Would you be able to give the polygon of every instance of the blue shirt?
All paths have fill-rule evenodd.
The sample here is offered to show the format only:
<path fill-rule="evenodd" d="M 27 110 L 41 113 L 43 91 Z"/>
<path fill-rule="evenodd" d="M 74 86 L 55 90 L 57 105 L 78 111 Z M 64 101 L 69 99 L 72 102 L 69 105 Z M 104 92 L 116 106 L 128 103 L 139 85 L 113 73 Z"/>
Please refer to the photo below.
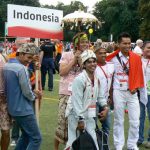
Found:
<path fill-rule="evenodd" d="M 26 67 L 19 62 L 20 61 L 16 59 L 12 59 L 7 63 L 5 64 L 4 69 L 5 88 L 6 96 L 7 98 L 8 110 L 11 116 L 24 116 L 34 114 L 33 105 L 33 101 L 35 100 L 35 96 L 31 89 L 31 87 L 28 72 Z"/>

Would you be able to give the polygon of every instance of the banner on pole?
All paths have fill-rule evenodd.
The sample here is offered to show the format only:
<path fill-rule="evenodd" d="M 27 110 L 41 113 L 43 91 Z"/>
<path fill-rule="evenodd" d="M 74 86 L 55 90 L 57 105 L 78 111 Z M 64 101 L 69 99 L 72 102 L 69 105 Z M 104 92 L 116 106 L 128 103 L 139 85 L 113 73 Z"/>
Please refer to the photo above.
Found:
<path fill-rule="evenodd" d="M 35 7 L 25 6 L 9 4 L 7 6 L 7 12 L 8 32 L 8 36 L 24 37 L 41 38 L 47 38 L 58 39 L 62 40 L 63 38 L 63 30 L 61 26 L 61 21 L 63 17 L 63 11 L 59 10 L 50 9 Z"/>

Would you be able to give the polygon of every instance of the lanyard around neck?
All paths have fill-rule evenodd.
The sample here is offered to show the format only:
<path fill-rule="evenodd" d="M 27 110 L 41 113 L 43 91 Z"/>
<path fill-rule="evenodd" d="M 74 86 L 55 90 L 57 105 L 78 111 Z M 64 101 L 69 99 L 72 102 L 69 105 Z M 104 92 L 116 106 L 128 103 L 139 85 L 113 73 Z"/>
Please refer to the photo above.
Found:
<path fill-rule="evenodd" d="M 123 73 L 124 71 L 128 76 L 129 74 L 129 67 L 128 69 L 127 65 L 129 62 L 129 58 L 128 60 L 125 64 L 122 59 L 122 62 L 119 56 L 119 54 L 116 55 L 116 56 L 123 69 Z M 127 72 L 127 70 L 128 70 L 128 71 Z"/>
<path fill-rule="evenodd" d="M 100 64 L 98 64 L 98 65 L 102 71 L 104 75 L 107 80 L 108 83 L 108 76 Z"/>
<path fill-rule="evenodd" d="M 94 74 L 94 80 L 92 81 L 88 76 L 87 72 L 85 71 L 84 73 L 87 80 L 89 82 L 91 86 L 91 97 L 93 98 L 94 97 L 94 93 L 95 81 L 96 79 Z M 85 83 L 85 89 L 87 85 Z M 84 89 L 84 91 L 85 91 L 85 90 Z"/>

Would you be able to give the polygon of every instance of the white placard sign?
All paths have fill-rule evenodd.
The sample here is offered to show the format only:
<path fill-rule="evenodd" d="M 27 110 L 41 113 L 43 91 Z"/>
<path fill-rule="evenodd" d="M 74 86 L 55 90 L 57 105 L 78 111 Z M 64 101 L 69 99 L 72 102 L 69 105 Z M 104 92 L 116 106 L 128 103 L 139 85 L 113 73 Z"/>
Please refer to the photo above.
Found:
<path fill-rule="evenodd" d="M 61 21 L 63 17 L 63 11 L 59 10 L 43 8 L 26 6 L 8 4 L 7 8 L 7 12 L 8 30 L 8 36 L 24 37 L 41 38 L 64 39 L 63 38 L 63 30 L 61 26 Z"/>

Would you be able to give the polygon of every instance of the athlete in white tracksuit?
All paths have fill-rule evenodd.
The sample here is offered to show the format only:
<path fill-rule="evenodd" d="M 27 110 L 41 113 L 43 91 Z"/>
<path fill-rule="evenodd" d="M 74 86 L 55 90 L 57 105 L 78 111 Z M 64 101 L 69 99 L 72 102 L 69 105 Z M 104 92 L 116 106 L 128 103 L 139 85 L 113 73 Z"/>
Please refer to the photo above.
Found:
<path fill-rule="evenodd" d="M 128 69 L 130 68 L 129 59 L 129 51 L 131 47 L 131 38 L 126 33 L 121 35 L 123 36 L 119 38 L 119 47 L 120 51 L 118 54 L 121 61 L 121 64 L 119 61 L 116 56 L 110 61 L 114 63 L 115 71 L 113 85 L 113 91 L 114 111 L 114 129 L 113 133 L 114 141 L 114 145 L 116 150 L 122 150 L 125 142 L 124 131 L 124 109 L 127 103 L 128 111 L 129 123 L 129 127 L 127 143 L 127 149 L 130 150 L 138 150 L 137 145 L 138 136 L 139 128 L 139 112 L 140 114 L 139 101 L 137 95 L 137 89 L 133 90 L 134 91 L 129 91 L 129 77 L 127 71 L 126 69 L 126 72 L 123 68 L 123 64 L 124 66 L 125 64 Z"/>
<path fill-rule="evenodd" d="M 108 104 L 109 102 L 110 90 L 112 82 L 112 78 L 114 73 L 114 64 L 110 62 L 106 62 L 106 64 L 102 66 L 100 66 L 98 65 L 96 69 L 96 75 L 99 80 L 100 80 L 101 84 L 103 84 L 104 90 L 103 88 L 105 95 L 105 99 L 106 97 Z M 110 130 L 111 122 L 111 111 L 109 111 L 107 117 L 104 121 L 101 122 L 102 126 L 102 130 L 108 134 L 109 134 Z"/>
<path fill-rule="evenodd" d="M 105 96 L 107 100 L 109 96 L 109 91 L 111 87 L 112 79 L 114 72 L 114 64 L 110 62 L 106 62 L 106 64 L 100 67 L 101 66 L 97 66 L 96 71 L 96 75 L 99 79 L 99 80 L 105 84 L 104 86 Z M 106 73 L 107 77 L 105 76 Z M 105 74 L 104 73 L 105 71 Z"/>
<path fill-rule="evenodd" d="M 89 51 L 93 54 L 88 56 L 88 51 L 86 55 L 86 50 L 81 56 L 83 64 L 84 62 L 86 63 L 86 67 L 90 67 L 85 69 L 80 75 L 74 79 L 72 87 L 72 94 L 70 98 L 70 99 L 72 106 L 72 107 L 68 114 L 69 114 L 68 119 L 68 141 L 66 147 L 66 148 L 72 145 L 73 141 L 77 138 L 76 135 L 76 130 L 79 124 L 79 118 L 83 118 L 84 123 L 84 127 L 87 131 L 92 137 L 94 141 L 97 148 L 98 149 L 97 139 L 95 131 L 96 126 L 95 125 L 95 121 L 93 117 L 96 117 L 96 102 L 99 102 L 102 107 L 105 107 L 106 112 L 105 115 L 107 115 L 108 109 L 106 105 L 108 104 L 104 95 L 104 91 L 101 84 L 100 84 L 98 79 L 95 77 L 94 73 L 96 66 L 96 59 L 95 60 L 95 64 L 88 61 L 92 61 L 91 58 L 92 57 L 96 58 L 96 57 L 94 53 L 90 50 Z M 91 70 L 93 70 L 93 82 L 92 82 L 90 77 L 89 76 L 88 69 Z M 69 109 L 69 108 L 70 107 L 66 108 Z M 68 105 L 69 107 L 69 102 Z"/>
<path fill-rule="evenodd" d="M 106 54 L 107 52 L 105 48 L 101 47 L 97 47 L 95 48 L 95 52 L 97 59 L 97 67 L 95 73 L 96 71 L 96 75 L 99 80 L 100 80 L 101 84 L 103 84 L 104 87 L 103 91 L 104 89 L 106 100 L 107 98 L 108 103 L 110 103 L 110 90 L 112 83 L 112 79 L 114 72 L 114 64 L 111 62 L 106 62 Z M 111 122 L 111 111 L 109 111 L 109 112 L 106 119 L 105 120 L 101 122 L 102 126 L 102 130 L 108 134 L 109 134 Z"/>
<path fill-rule="evenodd" d="M 116 150 L 122 150 L 125 141 L 124 134 L 124 109 L 127 103 L 129 119 L 130 128 L 129 126 L 129 130 L 127 144 L 128 149 L 130 149 L 134 148 L 134 150 L 138 150 L 137 149 L 136 143 L 138 139 L 139 123 L 139 114 L 140 110 L 139 107 L 139 103 L 137 95 L 137 93 L 133 94 L 132 95 L 128 89 L 128 75 L 125 74 L 120 63 L 119 62 L 116 57 L 111 60 L 114 62 L 115 68 L 114 80 L 113 87 L 113 92 L 114 110 L 114 130 L 113 134 L 114 138 L 114 144 L 116 148 Z M 122 54 L 120 51 L 119 56 L 125 63 L 127 63 L 128 59 L 122 55 Z"/>

